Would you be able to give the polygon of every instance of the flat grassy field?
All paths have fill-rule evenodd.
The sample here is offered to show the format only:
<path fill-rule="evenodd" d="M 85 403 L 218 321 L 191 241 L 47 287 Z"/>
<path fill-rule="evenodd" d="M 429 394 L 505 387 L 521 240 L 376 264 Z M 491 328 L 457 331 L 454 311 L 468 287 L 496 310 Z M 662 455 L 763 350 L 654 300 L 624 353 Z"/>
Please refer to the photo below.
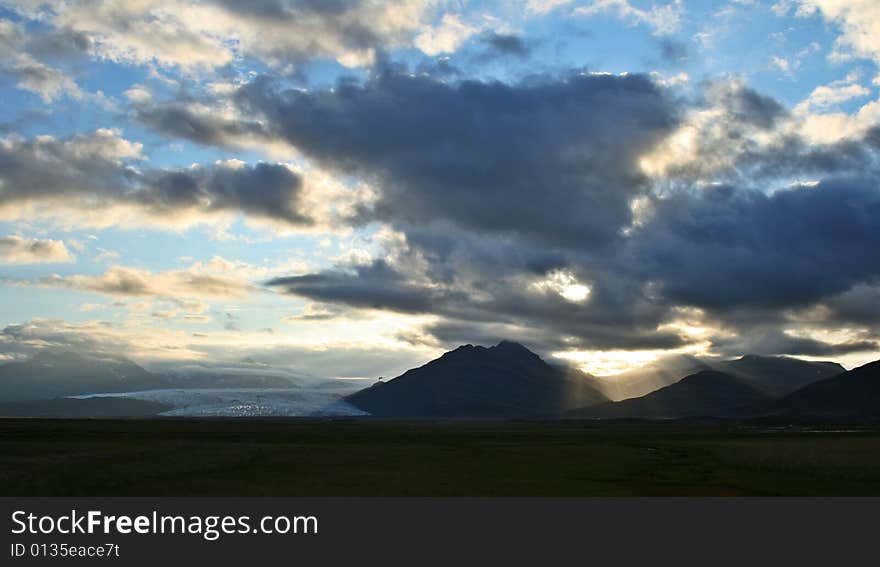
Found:
<path fill-rule="evenodd" d="M 156 496 L 160 495 L 419 496 L 805 495 L 880 495 L 880 430 L 778 430 L 729 424 L 553 422 L 413 422 L 358 420 L 73 420 L 0 419 L 0 494 L 5 495 L 105 495 Z"/>

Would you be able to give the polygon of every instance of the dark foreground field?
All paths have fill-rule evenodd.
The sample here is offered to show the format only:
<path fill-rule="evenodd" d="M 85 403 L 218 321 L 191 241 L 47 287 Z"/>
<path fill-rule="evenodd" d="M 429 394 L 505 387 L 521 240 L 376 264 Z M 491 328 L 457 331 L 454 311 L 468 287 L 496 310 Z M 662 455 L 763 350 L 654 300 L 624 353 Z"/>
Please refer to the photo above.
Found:
<path fill-rule="evenodd" d="M 630 495 L 880 495 L 880 431 L 864 429 L 844 431 L 799 429 L 780 431 L 730 424 L 551 422 L 405 422 L 358 420 L 283 420 L 261 421 L 213 420 L 34 420 L 0 419 L 0 491 L 4 495 L 218 495 L 363 496 L 468 495 L 557 496 Z"/>

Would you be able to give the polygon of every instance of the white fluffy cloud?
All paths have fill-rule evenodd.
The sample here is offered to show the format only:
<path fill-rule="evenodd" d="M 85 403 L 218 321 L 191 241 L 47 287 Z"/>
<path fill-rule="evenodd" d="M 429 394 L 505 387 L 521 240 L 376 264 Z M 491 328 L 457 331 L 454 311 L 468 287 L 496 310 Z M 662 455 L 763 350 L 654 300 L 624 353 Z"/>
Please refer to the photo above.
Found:
<path fill-rule="evenodd" d="M 266 272 L 248 264 L 226 260 L 220 257 L 215 257 L 206 262 L 196 262 L 186 269 L 158 272 L 115 265 L 100 275 L 73 275 L 63 276 L 55 274 L 42 278 L 39 284 L 51 287 L 59 287 L 116 296 L 139 298 L 160 298 L 179 301 L 207 299 L 243 299 L 255 290 L 252 280 L 260 276 L 265 276 Z M 187 309 L 192 312 L 200 309 Z"/>
<path fill-rule="evenodd" d="M 465 23 L 456 14 L 444 14 L 441 21 L 438 25 L 425 27 L 415 38 L 415 45 L 423 52 L 428 55 L 436 55 L 454 52 L 465 41 L 477 32 L 479 28 Z"/>
<path fill-rule="evenodd" d="M 49 239 L 29 239 L 14 235 L 4 237 L 0 237 L 0 264 L 26 264 L 49 263 L 61 263 L 72 262 L 74 258 L 65 245 L 64 241 Z"/>
<path fill-rule="evenodd" d="M 575 9 L 576 14 L 588 16 L 600 13 L 611 13 L 624 20 L 637 24 L 647 25 L 658 35 L 666 35 L 674 33 L 680 29 L 683 7 L 680 0 L 675 0 L 663 5 L 653 5 L 649 8 L 645 9 L 634 6 L 627 0 L 594 0 L 588 4 Z"/>
<path fill-rule="evenodd" d="M 875 0 L 802 0 L 796 14 L 800 16 L 806 16 L 819 13 L 827 20 L 832 22 L 839 26 L 842 32 L 836 43 L 836 48 L 831 57 L 844 58 L 855 56 L 870 58 L 880 62 L 880 3 Z"/>

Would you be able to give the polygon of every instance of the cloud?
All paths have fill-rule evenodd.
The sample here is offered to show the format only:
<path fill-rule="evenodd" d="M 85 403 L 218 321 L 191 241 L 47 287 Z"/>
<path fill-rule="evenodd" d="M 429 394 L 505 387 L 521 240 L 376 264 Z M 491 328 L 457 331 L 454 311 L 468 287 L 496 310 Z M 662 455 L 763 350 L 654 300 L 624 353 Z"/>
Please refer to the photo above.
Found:
<path fill-rule="evenodd" d="M 659 48 L 661 59 L 665 64 L 674 66 L 679 65 L 688 60 L 690 56 L 689 50 L 686 43 L 666 37 L 662 37 L 657 40 L 657 44 Z"/>
<path fill-rule="evenodd" d="M 336 0 L 325 2 L 309 0 L 284 0 L 257 3 L 240 0 L 211 0 L 195 3 L 178 0 L 148 0 L 141 2 L 119 2 L 114 0 L 57 2 L 49 4 L 37 0 L 11 3 L 9 7 L 25 17 L 87 38 L 96 56 L 121 63 L 154 64 L 190 71 L 215 69 L 246 57 L 256 57 L 272 65 L 282 67 L 317 58 L 332 58 L 347 66 L 365 65 L 371 63 L 376 52 L 390 47 L 409 44 L 431 14 L 432 3 L 426 0 L 403 0 L 391 3 L 368 0 Z"/>
<path fill-rule="evenodd" d="M 795 112 L 805 112 L 813 108 L 823 109 L 832 106 L 854 99 L 867 96 L 871 94 L 870 90 L 857 83 L 848 81 L 842 81 L 816 87 L 810 94 L 807 99 L 795 108 Z"/>
<path fill-rule="evenodd" d="M 872 328 L 877 328 L 880 323 L 880 285 L 876 284 L 860 283 L 842 293 L 825 299 L 816 309 L 818 310 L 817 317 L 822 321 L 844 325 L 851 324 L 860 324 Z M 810 321 L 810 316 L 804 318 Z"/>
<path fill-rule="evenodd" d="M 100 129 L 91 134 L 80 134 L 66 139 L 44 136 L 26 139 L 14 135 L 0 140 L 0 212 L 13 219 L 35 214 L 58 215 L 70 208 L 81 213 L 66 220 L 83 224 L 115 224 L 131 220 L 131 215 L 119 215 L 122 208 L 160 223 L 185 226 L 208 221 L 220 214 L 241 213 L 250 219 L 265 220 L 293 227 L 307 227 L 313 224 L 302 198 L 304 192 L 302 176 L 286 164 L 259 163 L 252 165 L 232 160 L 178 169 L 140 169 L 136 166 L 143 160 L 141 145 L 122 138 L 118 130 Z"/>
<path fill-rule="evenodd" d="M 644 189 L 636 158 L 677 125 L 677 108 L 670 98 L 646 76 L 573 75 L 556 80 L 540 80 L 514 85 L 468 81 L 450 84 L 385 66 L 363 84 L 344 82 L 332 90 L 280 90 L 264 78 L 243 87 L 236 97 L 244 112 L 255 113 L 280 137 L 329 170 L 360 175 L 380 190 L 369 217 L 398 225 L 424 223 L 445 219 L 465 229 L 495 233 L 499 232 L 554 244 L 597 244 L 611 242 L 631 219 L 629 200 Z"/>
<path fill-rule="evenodd" d="M 803 17 L 816 13 L 820 14 L 825 19 L 839 26 L 842 33 L 836 41 L 835 51 L 831 53 L 831 58 L 842 59 L 854 56 L 872 59 L 880 63 L 880 4 L 872 0 L 801 0 L 796 15 Z"/>
<path fill-rule="evenodd" d="M 726 185 L 685 185 L 662 196 L 646 193 L 645 213 L 631 212 L 629 229 L 607 247 L 588 239 L 538 249 L 542 235 L 528 233 L 525 220 L 518 234 L 474 224 L 454 233 L 430 220 L 419 227 L 396 215 L 387 218 L 406 234 L 405 249 L 387 252 L 384 261 L 270 282 L 288 293 L 331 304 L 435 314 L 443 319 L 406 338 L 416 343 L 444 345 L 505 336 L 519 338 L 547 352 L 575 349 L 630 349 L 635 350 L 712 348 L 732 355 L 734 346 L 758 348 L 744 341 L 758 324 L 743 315 L 758 310 L 764 313 L 761 324 L 778 337 L 786 323 L 782 312 L 814 305 L 880 276 L 872 257 L 879 244 L 880 226 L 875 226 L 880 198 L 870 164 L 875 163 L 870 139 L 824 148 L 812 147 L 791 137 L 784 143 L 741 147 L 743 137 L 731 133 L 737 129 L 771 132 L 790 121 L 789 115 L 776 101 L 738 86 L 711 93 L 712 105 L 723 109 L 724 122 L 730 129 L 722 140 L 743 153 L 732 161 L 759 172 L 750 180 L 761 183 L 800 172 L 829 177 L 823 181 L 772 191 Z M 868 339 L 831 342 L 801 339 L 767 341 L 762 352 L 826 356 L 868 351 L 874 343 Z M 682 306 L 704 308 L 704 328 L 676 324 Z M 575 284 L 590 290 L 573 301 L 559 290 Z M 538 185 L 515 199 L 529 204 Z M 626 176 L 608 178 L 619 189 Z M 448 213 L 450 223 L 462 222 Z M 703 174 L 694 171 L 693 183 Z"/>
<path fill-rule="evenodd" d="M 471 337 L 498 337 L 502 331 L 548 351 L 612 349 L 644 350 L 718 348 L 750 330 L 741 315 L 760 308 L 768 314 L 761 323 L 780 334 L 784 311 L 813 305 L 880 275 L 871 257 L 878 244 L 873 212 L 878 204 L 871 137 L 828 145 L 811 145 L 791 127 L 798 119 L 775 100 L 735 82 L 709 84 L 696 107 L 672 98 L 646 76 L 578 75 L 513 84 L 445 82 L 384 66 L 365 82 L 341 82 L 333 91 L 284 91 L 262 78 L 242 88 L 236 96 L 242 112 L 256 114 L 277 135 L 328 169 L 372 179 L 379 195 L 365 217 L 385 223 L 403 236 L 374 259 L 341 264 L 330 270 L 274 279 L 269 287 L 325 305 L 433 315 L 441 318 L 405 338 L 417 344 L 444 345 Z M 806 344 L 796 347 L 810 352 L 852 352 L 867 342 Z M 681 309 L 701 308 L 707 319 L 697 326 L 679 323 Z M 689 141 L 681 155 L 668 153 L 685 128 Z M 791 185 L 790 176 L 817 176 L 821 182 Z M 646 167 L 661 158 L 672 159 L 662 170 Z M 779 349 L 794 349 L 794 343 L 776 342 Z"/>
<path fill-rule="evenodd" d="M 116 266 L 99 275 L 71 275 L 67 276 L 53 275 L 40 278 L 39 283 L 44 286 L 57 287 L 124 297 L 152 297 L 176 300 L 190 298 L 242 299 L 253 289 L 247 281 L 194 270 L 184 270 L 155 273 L 147 270 Z"/>
<path fill-rule="evenodd" d="M 526 5 L 526 9 L 527 13 L 541 15 L 552 11 L 562 6 L 570 4 L 573 0 L 527 0 Z"/>
<path fill-rule="evenodd" d="M 435 26 L 427 26 L 415 37 L 414 45 L 426 54 L 432 56 L 456 51 L 462 43 L 478 32 L 478 28 L 463 22 L 459 16 L 455 14 L 448 13 L 443 15 L 439 24 Z"/>
<path fill-rule="evenodd" d="M 373 380 L 380 375 L 395 376 L 406 370 L 440 354 L 436 348 L 399 343 L 327 341 L 314 344 L 304 343 L 268 336 L 264 333 L 242 333 L 223 330 L 196 333 L 167 327 L 161 320 L 111 321 L 94 320 L 76 323 L 55 319 L 32 319 L 0 329 L 0 357 L 7 359 L 24 358 L 44 349 L 123 355 L 156 370 L 189 370 L 180 363 L 187 362 L 199 364 L 204 371 L 223 366 L 224 373 L 239 372 L 267 374 L 280 373 L 326 378 L 367 378 Z"/>
<path fill-rule="evenodd" d="M 135 120 L 169 137 L 186 139 L 201 144 L 228 147 L 245 147 L 262 144 L 269 145 L 273 142 L 266 134 L 264 126 L 258 122 L 237 116 L 229 116 L 222 108 L 212 107 L 191 99 L 156 103 L 148 92 L 141 89 L 132 89 L 127 93 L 131 101 L 132 115 Z"/>
<path fill-rule="evenodd" d="M 65 289 L 105 295 L 118 299 L 114 307 L 125 307 L 129 314 L 150 313 L 154 317 L 169 319 L 180 316 L 203 316 L 198 318 L 188 317 L 190 321 L 205 320 L 204 315 L 211 306 L 205 301 L 236 302 L 249 300 L 255 294 L 266 290 L 258 282 L 284 274 L 290 274 L 292 270 L 307 271 L 307 266 L 296 263 L 269 265 L 255 265 L 243 261 L 214 256 L 208 260 L 194 262 L 185 268 L 161 271 L 117 265 L 110 267 L 98 274 L 74 274 L 66 275 L 52 274 L 33 280 L 7 280 L 7 283 Z"/>
<path fill-rule="evenodd" d="M 381 310 L 412 314 L 431 314 L 442 319 L 425 325 L 420 333 L 405 336 L 413 343 L 450 346 L 453 339 L 471 342 L 486 329 L 505 329 L 511 338 L 528 337 L 527 343 L 546 352 L 574 346 L 601 346 L 616 345 L 622 348 L 658 348 L 680 346 L 684 341 L 677 333 L 657 331 L 668 310 L 639 296 L 637 287 L 624 281 L 609 279 L 602 273 L 576 274 L 574 266 L 566 269 L 564 257 L 475 236 L 457 235 L 439 229 L 435 234 L 409 233 L 410 242 L 398 246 L 382 259 L 340 266 L 336 269 L 299 276 L 275 278 L 266 283 L 269 287 L 320 303 L 364 310 Z"/>
<path fill-rule="evenodd" d="M 832 143 L 864 136 L 869 129 L 880 123 L 880 100 L 869 101 L 852 113 L 833 111 L 842 103 L 870 95 L 871 91 L 858 83 L 859 73 L 851 73 L 844 79 L 816 87 L 807 98 L 794 107 L 794 112 L 800 122 L 800 131 L 802 136 L 813 143 Z"/>
<path fill-rule="evenodd" d="M 302 185 L 301 177 L 285 165 L 261 163 L 252 166 L 236 161 L 230 162 L 220 162 L 209 168 L 195 168 L 188 170 L 150 172 L 144 176 L 146 183 L 130 194 L 131 200 L 157 213 L 167 212 L 174 214 L 180 211 L 203 211 L 207 213 L 218 211 L 238 211 L 258 218 L 275 219 L 294 225 L 309 225 L 312 221 L 299 208 L 298 200 Z"/>
<path fill-rule="evenodd" d="M 654 5 L 648 9 L 642 9 L 632 5 L 628 0 L 591 0 L 593 1 L 574 10 L 576 15 L 591 16 L 606 12 L 611 12 L 619 18 L 626 21 L 649 26 L 656 35 L 668 35 L 677 32 L 681 25 L 681 19 L 684 9 L 680 0 L 675 0 L 664 5 Z"/>
<path fill-rule="evenodd" d="M 628 259 L 646 280 L 659 284 L 658 292 L 674 303 L 724 310 L 746 307 L 769 309 L 810 305 L 825 297 L 843 292 L 858 284 L 880 276 L 880 268 L 874 258 L 880 242 L 880 194 L 876 177 L 824 180 L 813 186 L 800 186 L 771 194 L 722 186 L 702 189 L 698 194 L 687 193 L 657 201 L 653 220 L 635 232 L 631 244 L 635 256 Z"/>
<path fill-rule="evenodd" d="M 0 237 L 0 263 L 7 264 L 65 263 L 74 261 L 74 257 L 68 250 L 63 241 L 48 239 L 28 239 L 15 235 Z"/>
<path fill-rule="evenodd" d="M 268 281 L 266 286 L 282 288 L 288 293 L 320 301 L 340 303 L 355 307 L 381 309 L 405 313 L 429 313 L 439 300 L 428 286 L 414 284 L 383 261 L 378 260 L 370 264 L 352 266 L 353 271 L 349 272 L 338 271 L 277 278 Z"/>
<path fill-rule="evenodd" d="M 532 48 L 522 37 L 512 34 L 505 34 L 493 32 L 486 32 L 480 37 L 481 42 L 489 48 L 490 53 L 499 56 L 509 56 L 521 58 L 525 58 L 531 54 Z"/>
<path fill-rule="evenodd" d="M 709 83 L 697 104 L 687 106 L 679 126 L 651 149 L 640 157 L 639 162 L 642 171 L 658 180 L 674 179 L 678 176 L 687 176 L 689 182 L 712 180 L 716 173 L 735 169 L 742 159 L 751 159 L 756 155 L 763 155 L 769 146 L 777 141 L 776 134 L 789 115 L 788 111 L 776 101 L 753 90 L 736 81 Z"/>
<path fill-rule="evenodd" d="M 153 324 L 181 317 L 204 324 L 205 298 L 223 301 L 250 297 L 258 280 L 273 292 L 309 300 L 308 309 L 278 318 L 302 325 L 333 325 L 390 313 L 413 322 L 399 336 L 422 349 L 509 337 L 548 351 L 715 349 L 717 353 L 750 346 L 749 337 L 762 337 L 768 351 L 817 356 L 856 352 L 876 344 L 871 334 L 859 334 L 872 321 L 878 271 L 871 255 L 877 247 L 877 107 L 870 102 L 851 115 L 836 111 L 835 106 L 869 94 L 855 79 L 819 87 L 795 110 L 736 81 L 720 80 L 687 90 L 671 88 L 687 76 L 593 74 L 579 71 L 500 82 L 462 79 L 460 73 L 413 72 L 382 55 L 387 47 L 413 46 L 429 55 L 455 52 L 465 45 L 511 57 L 528 57 L 531 45 L 522 38 L 428 2 L 381 3 L 357 0 L 254 2 L 223 0 L 192 4 L 158 0 L 139 3 L 20 3 L 15 9 L 50 29 L 51 35 L 28 34 L 27 60 L 61 72 L 61 77 L 16 71 L 16 82 L 50 101 L 74 93 L 56 59 L 66 46 L 110 60 L 198 73 L 253 59 L 283 78 L 307 60 L 329 58 L 349 66 L 373 65 L 359 78 L 344 78 L 334 85 L 292 89 L 281 79 L 268 76 L 207 84 L 198 96 L 183 89 L 162 101 L 141 84 L 128 90 L 129 118 L 169 138 L 229 149 L 277 149 L 297 158 L 297 165 L 226 160 L 185 167 L 152 167 L 139 144 L 110 129 L 70 136 L 7 137 L 0 141 L 0 216 L 6 219 L 61 217 L 80 226 L 140 225 L 186 227 L 205 222 L 227 222 L 236 215 L 286 230 L 379 230 L 366 253 L 332 259 L 321 269 L 239 273 L 201 266 L 163 272 L 116 265 L 101 273 L 48 276 L 41 285 L 127 298 L 138 317 Z M 651 29 L 668 63 L 688 55 L 667 36 L 681 26 L 683 3 L 652 4 L 605 0 L 570 9 L 581 15 L 607 14 Z M 218 352 L 247 333 L 244 321 L 212 318 L 228 335 L 204 348 L 183 347 L 189 357 Z M 831 340 L 820 333 L 830 325 L 853 326 L 854 335 Z M 531 2 L 532 13 L 547 12 L 568 2 Z M 790 333 L 791 324 L 812 325 L 809 337 Z M 807 319 L 806 312 L 825 312 L 826 323 Z M 204 339 L 175 334 L 181 345 Z"/>
<path fill-rule="evenodd" d="M 80 98 L 84 95 L 75 82 L 60 70 L 46 64 L 35 57 L 30 51 L 35 51 L 42 54 L 50 54 L 60 46 L 65 44 L 64 38 L 58 34 L 50 34 L 38 35 L 34 40 L 19 26 L 7 20 L 0 19 L 0 71 L 15 78 L 18 88 L 37 94 L 47 104 L 65 95 L 75 98 Z M 73 38 L 68 38 L 67 45 L 74 49 L 82 48 Z"/>

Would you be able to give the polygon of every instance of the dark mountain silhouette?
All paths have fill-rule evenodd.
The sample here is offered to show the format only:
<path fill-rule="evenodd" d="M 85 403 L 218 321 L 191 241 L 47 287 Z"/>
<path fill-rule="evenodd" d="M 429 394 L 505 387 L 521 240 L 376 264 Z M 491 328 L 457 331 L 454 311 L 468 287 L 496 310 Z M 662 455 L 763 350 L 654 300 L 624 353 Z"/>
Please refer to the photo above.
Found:
<path fill-rule="evenodd" d="M 42 351 L 28 361 L 8 363 L 0 367 L 0 401 L 11 402 L 46 399 L 89 393 L 120 392 L 168 387 L 168 381 L 162 377 L 156 376 L 124 357 L 89 357 L 71 352 L 57 353 Z"/>
<path fill-rule="evenodd" d="M 704 370 L 689 376 L 677 382 L 641 397 L 617 402 L 611 402 L 575 410 L 568 413 L 568 417 L 613 418 L 634 418 L 657 419 L 710 416 L 723 417 L 746 415 L 760 411 L 771 400 L 767 395 L 733 375 L 713 370 Z"/>
<path fill-rule="evenodd" d="M 810 383 L 837 375 L 846 370 L 835 362 L 816 362 L 781 356 L 746 355 L 738 359 L 723 361 L 703 360 L 692 356 L 680 355 L 667 358 L 643 367 L 634 369 L 614 376 L 599 378 L 598 383 L 604 394 L 615 401 L 643 396 L 703 370 L 715 370 L 736 376 L 746 383 L 773 397 L 782 397 Z"/>
<path fill-rule="evenodd" d="M 693 356 L 685 355 L 668 356 L 650 364 L 611 376 L 597 378 L 597 382 L 603 393 L 612 400 L 616 401 L 643 396 L 664 387 L 675 383 L 685 377 L 703 370 L 710 369 L 709 364 Z"/>
<path fill-rule="evenodd" d="M 880 418 L 880 360 L 879 360 L 827 379 L 813 383 L 791 394 L 773 405 L 773 413 L 789 415 L 836 418 Z"/>
<path fill-rule="evenodd" d="M 846 371 L 844 367 L 834 362 L 817 362 L 782 356 L 769 356 L 747 355 L 735 360 L 726 361 L 712 365 L 715 369 L 733 375 L 766 394 L 772 397 L 781 397 L 789 394 L 807 385 L 839 374 Z"/>
<path fill-rule="evenodd" d="M 434 418 L 453 417 L 555 417 L 570 409 L 608 401 L 595 386 L 593 377 L 573 369 L 552 366 L 520 344 L 503 341 L 494 347 L 465 345 L 446 353 L 439 358 L 387 382 L 380 382 L 347 397 L 346 402 L 375 416 L 388 417 L 423 417 Z"/>

